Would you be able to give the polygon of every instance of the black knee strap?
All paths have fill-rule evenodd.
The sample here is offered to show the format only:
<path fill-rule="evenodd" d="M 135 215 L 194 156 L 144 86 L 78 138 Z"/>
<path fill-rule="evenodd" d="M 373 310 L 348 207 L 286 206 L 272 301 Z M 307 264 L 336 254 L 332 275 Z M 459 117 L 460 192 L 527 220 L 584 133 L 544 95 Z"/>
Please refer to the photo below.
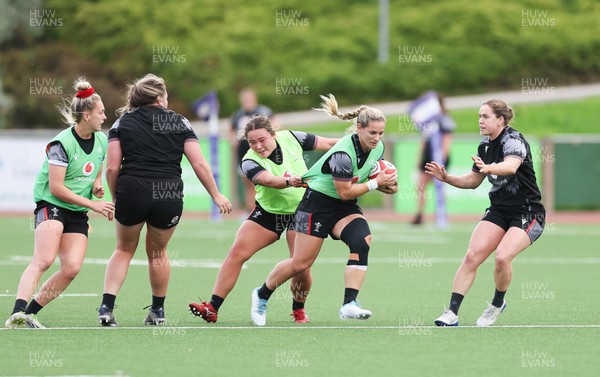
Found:
<path fill-rule="evenodd" d="M 356 218 L 349 223 L 343 230 L 341 233 L 340 238 L 344 243 L 346 243 L 350 250 L 350 256 L 347 265 L 362 266 L 366 267 L 368 264 L 368 255 L 370 248 L 370 246 L 366 239 L 371 235 L 369 226 L 367 222 L 364 218 Z"/>

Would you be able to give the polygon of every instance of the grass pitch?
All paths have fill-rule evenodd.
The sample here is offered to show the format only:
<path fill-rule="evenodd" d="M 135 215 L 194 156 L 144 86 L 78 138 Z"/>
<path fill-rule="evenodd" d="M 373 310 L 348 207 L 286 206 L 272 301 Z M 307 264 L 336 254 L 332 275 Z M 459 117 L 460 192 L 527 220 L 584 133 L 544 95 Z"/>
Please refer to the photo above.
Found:
<path fill-rule="evenodd" d="M 168 250 L 173 265 L 166 305 L 167 325 L 150 328 L 142 324 L 151 300 L 144 249 L 139 248 L 123 288 L 118 297 L 115 313 L 121 328 L 103 329 L 96 323 L 105 269 L 115 244 L 113 225 L 98 217 L 93 217 L 86 263 L 67 291 L 40 312 L 38 318 L 49 330 L 0 330 L 1 375 L 8 376 L 52 375 L 155 376 L 163 375 L 252 376 L 425 376 L 434 375 L 595 376 L 597 372 L 596 352 L 600 331 L 597 298 L 600 232 L 597 225 L 584 226 L 553 223 L 549 218 L 546 231 L 538 241 L 515 260 L 513 281 L 507 295 L 508 307 L 493 328 L 473 327 L 494 293 L 492 258 L 480 267 L 475 284 L 461 306 L 459 328 L 435 328 L 432 323 L 448 302 L 453 278 L 467 245 L 474 223 L 455 223 L 444 232 L 431 227 L 411 228 L 403 223 L 371 221 L 373 240 L 367 277 L 358 299 L 375 314 L 369 321 L 340 321 L 337 314 L 342 302 L 344 269 L 347 252 L 342 242 L 326 241 L 313 270 L 314 284 L 306 307 L 313 323 L 301 326 L 291 323 L 291 297 L 288 285 L 277 290 L 270 301 L 266 328 L 252 327 L 249 316 L 251 288 L 261 284 L 273 266 L 288 254 L 283 241 L 260 252 L 247 263 L 236 286 L 221 308 L 218 323 L 210 325 L 188 313 L 186 304 L 199 298 L 209 300 L 219 263 L 224 259 L 240 222 L 230 219 L 217 224 L 184 215 Z M 2 246 L 0 254 L 0 311 L 7 319 L 13 306 L 18 280 L 32 254 L 33 238 L 29 217 L 0 218 Z M 43 276 L 42 282 L 57 268 L 57 264 Z"/>

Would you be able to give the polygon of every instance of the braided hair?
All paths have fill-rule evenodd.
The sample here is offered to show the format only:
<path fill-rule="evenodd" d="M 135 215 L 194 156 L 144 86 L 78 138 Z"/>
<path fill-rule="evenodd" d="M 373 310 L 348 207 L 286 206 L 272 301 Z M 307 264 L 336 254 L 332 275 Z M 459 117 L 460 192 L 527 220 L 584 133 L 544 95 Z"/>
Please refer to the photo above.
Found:
<path fill-rule="evenodd" d="M 345 113 L 339 113 L 338 104 L 333 94 L 329 94 L 327 97 L 322 95 L 320 97 L 322 100 L 320 107 L 314 110 L 325 112 L 330 115 L 338 118 L 341 120 L 351 120 L 357 118 L 356 122 L 346 130 L 346 133 L 351 134 L 356 133 L 358 125 L 362 127 L 368 127 L 368 121 L 387 121 L 384 115 L 380 110 L 364 105 L 363 105 L 352 111 Z"/>

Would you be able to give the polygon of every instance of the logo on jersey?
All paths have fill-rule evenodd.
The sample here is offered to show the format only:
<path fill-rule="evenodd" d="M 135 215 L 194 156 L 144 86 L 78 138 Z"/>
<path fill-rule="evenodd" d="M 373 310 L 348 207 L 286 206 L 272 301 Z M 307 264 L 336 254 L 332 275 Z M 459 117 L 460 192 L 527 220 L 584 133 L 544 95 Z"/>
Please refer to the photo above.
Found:
<path fill-rule="evenodd" d="M 82 173 L 86 176 L 90 176 L 94 171 L 95 170 L 95 166 L 93 162 L 89 162 L 85 163 L 82 169 Z"/>
<path fill-rule="evenodd" d="M 318 222 L 314 224 L 315 227 L 314 232 L 319 232 L 320 228 L 323 225 L 319 222 Z"/>
<path fill-rule="evenodd" d="M 359 176 L 354 176 L 352 179 L 351 183 L 352 181 L 352 185 L 353 184 L 358 182 L 360 178 Z"/>

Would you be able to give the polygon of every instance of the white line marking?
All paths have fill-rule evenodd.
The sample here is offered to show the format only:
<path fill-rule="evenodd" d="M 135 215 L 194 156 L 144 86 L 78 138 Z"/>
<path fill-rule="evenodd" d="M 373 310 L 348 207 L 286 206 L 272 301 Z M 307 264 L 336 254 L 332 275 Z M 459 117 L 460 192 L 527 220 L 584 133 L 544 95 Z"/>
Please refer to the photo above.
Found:
<path fill-rule="evenodd" d="M 211 260 L 207 259 L 189 259 L 175 258 L 170 261 L 170 267 L 210 268 L 218 269 L 222 266 L 222 261 Z M 32 259 L 32 256 L 14 255 L 10 256 L 8 261 L 0 261 L 0 265 L 21 265 L 30 263 Z M 107 265 L 109 260 L 110 259 L 96 258 L 84 258 L 84 264 L 93 265 Z M 148 266 L 148 260 L 132 259 L 130 263 L 131 266 Z M 58 259 L 53 263 L 59 264 Z M 278 259 L 275 263 L 281 262 Z M 247 268 L 247 266 L 243 266 L 242 268 Z"/>
<path fill-rule="evenodd" d="M 457 265 L 461 263 L 463 257 L 450 257 L 446 258 L 432 257 L 427 257 L 424 255 L 415 257 L 381 258 L 369 258 L 369 262 L 373 264 L 395 264 L 403 268 L 429 267 L 434 264 L 448 264 Z M 512 262 L 517 265 L 522 264 L 537 264 L 541 265 L 552 264 L 600 264 L 600 258 L 533 258 L 523 257 Z M 219 269 L 222 264 L 222 260 L 210 259 L 191 259 L 175 258 L 170 261 L 171 267 L 178 268 L 204 268 Z M 29 264 L 32 258 L 31 256 L 11 255 L 8 260 L 0 260 L 0 265 L 25 265 Z M 253 258 L 246 262 L 242 268 L 247 269 L 249 264 L 262 265 L 266 264 L 271 265 L 275 265 L 283 260 L 283 258 Z M 339 257 L 341 258 L 317 258 L 315 264 L 343 264 L 347 262 L 347 258 Z M 110 259 L 94 258 L 86 258 L 83 264 L 90 265 L 107 265 Z M 148 260 L 132 259 L 130 265 L 133 266 L 148 266 Z M 493 259 L 489 258 L 485 263 L 493 263 Z M 59 264 L 58 259 L 54 264 Z"/>
<path fill-rule="evenodd" d="M 208 330 L 266 330 L 270 329 L 275 330 L 317 330 L 321 329 L 326 330 L 385 330 L 416 329 L 421 329 L 425 328 L 430 329 L 438 327 L 433 326 L 288 326 L 267 326 L 263 327 L 253 326 L 223 326 L 221 327 L 208 325 L 206 326 L 166 326 L 151 326 L 106 328 L 101 326 L 95 327 L 71 327 L 53 328 L 37 329 L 21 328 L 17 330 L 53 331 L 76 330 L 101 330 L 105 331 L 126 330 L 135 330 L 150 331 L 163 329 L 163 331 L 168 330 L 197 330 L 201 331 Z M 506 325 L 492 326 L 491 328 L 511 329 L 530 328 L 548 329 L 565 328 L 600 328 L 600 324 L 571 324 L 565 325 L 561 324 L 549 325 L 533 324 L 535 325 Z M 460 329 L 464 328 L 471 329 L 483 329 L 482 327 L 474 326 L 458 326 L 456 327 L 439 327 L 441 329 L 446 329 L 455 328 Z M 0 328 L 0 331 L 12 330 L 5 328 Z"/>

